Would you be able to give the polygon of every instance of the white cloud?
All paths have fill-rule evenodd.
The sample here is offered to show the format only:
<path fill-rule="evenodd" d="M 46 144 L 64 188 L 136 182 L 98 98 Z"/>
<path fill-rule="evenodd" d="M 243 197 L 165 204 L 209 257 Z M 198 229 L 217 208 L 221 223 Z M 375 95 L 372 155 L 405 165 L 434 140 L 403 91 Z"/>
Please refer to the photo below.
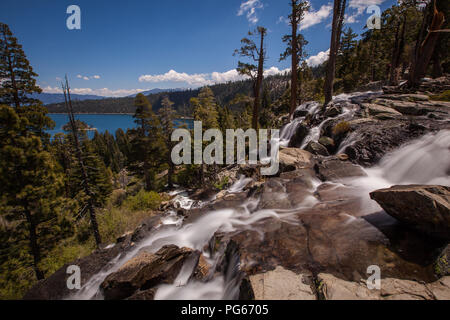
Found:
<path fill-rule="evenodd" d="M 154 75 L 143 75 L 139 77 L 139 82 L 149 82 L 153 83 L 168 82 L 178 82 L 185 83 L 189 85 L 198 87 L 199 86 L 212 85 L 218 83 L 223 83 L 231 81 L 237 81 L 249 78 L 239 74 L 236 69 L 233 69 L 225 72 L 217 72 L 198 74 L 194 74 L 180 73 L 174 70 L 170 70 L 170 71 L 164 74 Z M 280 70 L 276 67 L 272 67 L 264 71 L 264 75 L 267 76 L 282 73 L 290 69 Z"/>
<path fill-rule="evenodd" d="M 89 77 L 90 76 L 85 76 L 78 74 L 76 77 L 80 79 L 87 80 L 85 81 L 92 79 L 100 79 L 100 76 L 98 75 L 91 76 Z"/>
<path fill-rule="evenodd" d="M 113 90 L 106 88 L 97 89 L 85 88 L 71 88 L 71 93 L 75 94 L 88 95 L 93 95 L 109 97 L 121 97 L 139 93 L 140 92 L 145 91 L 145 89 L 123 89 Z M 62 93 L 62 88 L 48 86 L 41 89 L 46 93 Z"/>
<path fill-rule="evenodd" d="M 207 84 L 208 80 L 206 78 L 208 74 L 192 74 L 190 75 L 186 73 L 180 73 L 170 69 L 167 73 L 159 75 L 143 75 L 139 77 L 139 82 L 150 82 L 154 83 L 163 82 L 182 82 L 186 83 L 190 85 L 199 85 L 199 86 Z"/>
<path fill-rule="evenodd" d="M 329 17 L 333 9 L 333 4 L 329 3 L 325 5 L 322 5 L 320 9 L 317 11 L 313 11 L 312 7 L 309 12 L 306 12 L 304 18 L 301 23 L 300 26 L 300 30 L 304 30 L 312 26 L 320 23 Z"/>
<path fill-rule="evenodd" d="M 222 83 L 232 81 L 236 81 L 244 79 L 245 77 L 239 74 L 236 69 L 221 73 L 217 72 L 213 72 L 211 75 L 211 80 L 216 83 Z"/>
<path fill-rule="evenodd" d="M 263 8 L 263 4 L 258 0 L 248 0 L 248 1 L 241 3 L 240 8 L 237 15 L 241 16 L 245 14 L 247 18 L 250 23 L 255 24 L 258 22 L 258 18 L 256 14 L 256 10 L 258 9 L 262 9 Z"/>
<path fill-rule="evenodd" d="M 387 0 L 350 0 L 349 3 L 349 8 L 355 9 L 357 10 L 357 14 L 358 16 L 364 13 L 366 9 L 367 8 L 372 5 L 380 5 Z"/>
<path fill-rule="evenodd" d="M 317 55 L 309 57 L 306 61 L 306 62 L 310 67 L 314 67 L 319 65 L 326 61 L 329 57 L 329 50 L 330 52 L 329 48 L 327 51 L 323 51 L 318 53 Z"/>
<path fill-rule="evenodd" d="M 264 71 L 264 75 L 265 77 L 278 74 L 283 74 L 287 72 L 290 72 L 291 69 L 289 68 L 282 70 L 280 70 L 276 67 L 272 67 Z"/>
<path fill-rule="evenodd" d="M 350 0 L 348 5 L 349 9 L 346 11 L 351 11 L 349 10 L 354 9 L 352 13 L 348 12 L 345 16 L 345 22 L 349 24 L 359 22 L 358 17 L 366 13 L 366 9 L 370 6 L 375 5 L 380 5 L 387 0 Z M 368 14 L 367 19 L 369 16 Z"/>

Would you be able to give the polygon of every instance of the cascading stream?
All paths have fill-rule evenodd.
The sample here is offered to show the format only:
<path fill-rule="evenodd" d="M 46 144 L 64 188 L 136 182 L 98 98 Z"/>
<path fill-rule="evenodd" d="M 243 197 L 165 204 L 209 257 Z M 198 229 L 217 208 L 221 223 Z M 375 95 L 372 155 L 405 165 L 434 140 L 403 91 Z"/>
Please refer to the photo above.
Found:
<path fill-rule="evenodd" d="M 299 207 L 290 210 L 272 209 L 257 210 L 259 200 L 251 198 L 238 207 L 207 212 L 190 223 L 183 223 L 183 219 L 171 211 L 161 219 L 161 224 L 146 238 L 136 245 L 134 249 L 113 259 L 104 269 L 89 280 L 78 293 L 68 298 L 79 299 L 101 299 L 100 285 L 108 275 L 116 271 L 141 251 L 155 252 L 168 244 L 200 250 L 211 266 L 215 266 L 223 253 L 210 254 L 205 248 L 216 232 L 231 234 L 246 230 L 258 231 L 258 223 L 269 218 L 277 219 L 290 224 L 298 224 L 297 214 L 303 210 L 308 210 L 321 203 L 316 199 L 307 198 Z M 384 157 L 376 167 L 365 169 L 367 177 L 348 179 L 336 185 L 347 187 L 357 190 L 354 196 L 367 203 L 368 207 L 379 208 L 375 202 L 369 199 L 369 192 L 396 184 L 438 184 L 450 186 L 450 130 L 444 130 L 434 134 L 429 134 L 419 139 L 412 141 Z M 212 276 L 205 282 L 189 279 L 196 265 L 187 260 L 173 284 L 159 286 L 154 299 L 236 299 L 239 285 L 234 279 L 233 273 Z M 193 202 L 183 190 L 173 193 L 180 206 L 187 209 L 192 208 Z M 228 190 L 228 193 L 240 193 L 251 180 L 242 175 Z M 280 144 L 289 139 L 295 125 L 299 123 L 294 120 L 291 127 L 285 126 L 280 137 Z M 311 185 L 311 194 L 318 190 L 321 184 L 314 180 Z M 308 108 L 314 112 L 315 104 L 309 103 Z M 349 216 L 348 224 L 357 218 Z M 239 261 L 236 259 L 234 268 L 238 268 Z"/>

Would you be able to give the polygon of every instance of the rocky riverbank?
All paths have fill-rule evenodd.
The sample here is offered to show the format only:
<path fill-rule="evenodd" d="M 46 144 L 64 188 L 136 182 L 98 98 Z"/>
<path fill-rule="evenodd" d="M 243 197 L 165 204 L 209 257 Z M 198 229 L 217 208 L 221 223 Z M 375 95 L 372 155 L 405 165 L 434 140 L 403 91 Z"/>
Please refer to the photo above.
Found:
<path fill-rule="evenodd" d="M 67 290 L 65 266 L 27 292 L 26 299 L 98 298 L 113 299 L 342 299 L 450 299 L 450 283 L 448 259 L 448 245 L 450 220 L 450 102 L 432 101 L 429 93 L 393 93 L 392 89 L 387 95 L 380 92 L 337 96 L 325 113 L 314 103 L 303 104 L 296 110 L 295 119 L 284 127 L 280 142 L 280 171 L 276 177 L 261 177 L 257 166 L 238 165 L 225 168 L 219 175 L 229 177 L 229 189 L 216 193 L 200 190 L 181 201 L 179 196 L 166 203 L 161 213 L 145 222 L 137 229 L 119 238 L 115 244 L 72 263 L 81 267 L 82 289 L 76 292 Z M 366 284 L 369 266 L 377 266 L 381 273 L 381 290 L 370 290 Z"/>

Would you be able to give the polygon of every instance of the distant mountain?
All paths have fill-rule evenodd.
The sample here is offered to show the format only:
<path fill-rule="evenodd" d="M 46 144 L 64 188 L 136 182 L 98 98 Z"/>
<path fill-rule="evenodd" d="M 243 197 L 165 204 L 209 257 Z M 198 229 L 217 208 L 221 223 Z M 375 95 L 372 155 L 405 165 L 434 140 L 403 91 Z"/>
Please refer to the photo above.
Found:
<path fill-rule="evenodd" d="M 166 92 L 175 92 L 187 90 L 189 89 L 178 88 L 172 89 L 164 89 L 157 88 L 146 91 L 141 92 L 139 92 L 147 96 L 148 95 L 161 93 Z M 138 94 L 133 94 L 129 96 L 127 97 L 134 97 Z"/>
<path fill-rule="evenodd" d="M 35 99 L 39 99 L 44 105 L 56 103 L 60 103 L 64 102 L 64 95 L 62 94 L 46 93 L 41 93 L 39 94 L 35 93 L 30 96 Z M 72 100 L 77 101 L 92 100 L 96 100 L 105 99 L 106 97 L 99 96 L 93 95 L 87 95 L 71 94 L 71 96 Z"/>
<path fill-rule="evenodd" d="M 125 97 L 108 98 L 92 100 L 84 100 L 74 104 L 74 113 L 103 114 L 109 114 L 113 113 L 124 114 L 134 114 L 136 109 L 134 102 L 135 95 Z M 190 98 L 198 96 L 200 89 L 153 89 L 142 93 L 148 97 L 154 111 L 158 111 L 162 106 L 162 102 L 165 96 L 168 96 L 170 100 L 175 103 L 173 107 L 179 115 L 189 115 L 193 112 L 190 107 Z M 210 86 L 219 105 L 224 106 L 230 106 L 231 109 L 235 108 L 242 108 L 239 105 L 235 106 L 230 104 L 237 94 L 248 95 L 252 95 L 252 82 L 249 80 L 238 81 L 219 84 Z M 270 99 L 275 102 L 286 90 L 289 81 L 289 77 L 284 75 L 273 75 L 264 79 L 265 86 L 269 89 Z M 63 103 L 54 103 L 46 106 L 50 113 L 58 113 L 65 112 L 65 108 Z"/>

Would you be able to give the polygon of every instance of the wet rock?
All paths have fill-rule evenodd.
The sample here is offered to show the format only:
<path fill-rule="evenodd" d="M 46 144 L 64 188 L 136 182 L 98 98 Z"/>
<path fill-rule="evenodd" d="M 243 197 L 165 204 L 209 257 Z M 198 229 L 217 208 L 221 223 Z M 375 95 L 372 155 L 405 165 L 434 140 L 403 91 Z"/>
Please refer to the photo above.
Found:
<path fill-rule="evenodd" d="M 119 270 L 107 276 L 100 286 L 106 300 L 111 300 L 124 299 L 132 296 L 139 291 L 145 291 L 154 288 L 158 285 L 163 283 L 168 284 L 173 283 L 179 272 L 184 262 L 193 255 L 199 256 L 200 252 L 195 252 L 187 248 L 179 248 L 173 245 L 162 247 L 156 254 L 143 252 L 123 265 Z"/>
<path fill-rule="evenodd" d="M 316 296 L 308 283 L 307 277 L 303 274 L 297 274 L 291 271 L 287 270 L 280 266 L 278 266 L 275 270 L 255 275 L 249 277 L 251 286 L 254 294 L 255 300 L 315 300 Z"/>
<path fill-rule="evenodd" d="M 132 248 L 132 243 L 129 234 L 123 240 L 111 248 L 107 249 L 97 250 L 88 256 L 74 261 L 68 264 L 66 264 L 49 277 L 40 281 L 35 285 L 24 295 L 23 299 L 28 300 L 60 300 L 68 297 L 75 292 L 72 290 L 67 289 L 67 280 L 70 275 L 66 273 L 68 265 L 75 265 L 80 267 L 81 273 L 81 286 L 85 285 L 88 280 L 107 266 L 110 261 L 118 255 Z"/>
<path fill-rule="evenodd" d="M 314 162 L 313 155 L 308 151 L 296 148 L 284 148 L 280 150 L 279 155 L 280 172 L 287 172 L 296 170 L 300 168 L 311 168 L 314 166 Z"/>
<path fill-rule="evenodd" d="M 326 112 L 325 110 L 324 116 L 325 118 L 334 117 L 335 117 L 340 114 L 342 110 L 341 109 L 339 106 L 333 105 L 334 106 L 327 107 Z"/>
<path fill-rule="evenodd" d="M 393 101 L 391 104 L 392 108 L 404 115 L 411 115 L 416 116 L 423 115 L 427 114 L 430 110 L 425 106 L 420 104 L 420 103 L 409 102 L 397 101 Z"/>
<path fill-rule="evenodd" d="M 337 154 L 336 156 L 339 160 L 344 161 L 345 161 L 349 160 L 349 156 L 346 154 Z"/>
<path fill-rule="evenodd" d="M 309 133 L 309 129 L 303 124 L 299 124 L 296 129 L 296 131 L 289 141 L 288 147 L 295 148 L 299 148 L 302 144 L 303 141 L 308 134 Z"/>
<path fill-rule="evenodd" d="M 386 99 L 395 100 L 407 101 L 411 102 L 420 101 L 429 101 L 429 97 L 427 95 L 419 94 L 414 94 L 410 93 L 412 94 L 399 94 L 385 95 L 381 96 Z"/>
<path fill-rule="evenodd" d="M 371 121 L 351 121 L 352 133 L 352 140 L 344 151 L 349 156 L 352 161 L 364 166 L 370 166 L 379 162 L 385 154 L 396 149 L 405 143 L 413 139 L 421 136 L 430 131 L 443 129 L 448 125 L 427 119 L 423 119 L 413 123 L 406 120 L 396 119 L 397 120 Z M 419 124 L 419 126 L 414 124 L 415 123 Z"/>
<path fill-rule="evenodd" d="M 297 109 L 299 110 L 295 110 L 295 112 L 293 114 L 293 119 L 295 119 L 300 117 L 304 117 L 309 113 L 307 112 L 309 111 L 305 110 Z"/>
<path fill-rule="evenodd" d="M 325 156 L 328 156 L 329 154 L 329 153 L 325 146 L 324 146 L 317 142 L 311 141 L 310 141 L 305 148 L 305 149 L 313 154 Z"/>
<path fill-rule="evenodd" d="M 405 186 L 394 186 L 390 188 L 377 190 L 370 193 L 370 197 L 374 200 L 390 215 L 409 226 L 434 237 L 446 239 L 450 239 L 450 187 L 441 186 L 419 185 L 407 185 Z"/>
<path fill-rule="evenodd" d="M 161 219 L 161 215 L 156 215 L 154 216 L 149 218 L 143 221 L 143 223 L 134 230 L 131 236 L 131 241 L 133 242 L 137 242 L 143 239 L 151 233 L 160 223 Z"/>
<path fill-rule="evenodd" d="M 347 178 L 352 177 L 359 177 L 366 176 L 366 174 L 360 166 L 353 164 L 349 162 L 344 162 L 339 159 L 335 158 L 331 158 L 329 159 L 325 159 L 318 163 L 315 169 L 319 177 L 323 181 L 340 181 Z"/>
<path fill-rule="evenodd" d="M 366 108 L 367 111 L 369 115 L 374 116 L 381 114 L 387 114 L 397 116 L 401 116 L 402 114 L 394 109 L 392 108 L 380 105 L 374 104 L 364 103 L 366 104 L 362 104 L 364 108 Z"/>
<path fill-rule="evenodd" d="M 334 150 L 336 146 L 334 140 L 331 138 L 326 136 L 322 136 L 318 141 L 321 145 L 325 146 L 329 153 L 332 153 Z"/>
<path fill-rule="evenodd" d="M 373 290 L 368 289 L 367 284 L 362 280 L 358 282 L 345 281 L 330 274 L 320 273 L 318 277 L 320 293 L 326 300 L 446 300 L 450 298 L 450 277 L 446 277 L 429 284 L 420 283 L 416 281 L 396 279 L 392 278 L 381 279 L 381 285 L 380 290 L 373 289 Z"/>

